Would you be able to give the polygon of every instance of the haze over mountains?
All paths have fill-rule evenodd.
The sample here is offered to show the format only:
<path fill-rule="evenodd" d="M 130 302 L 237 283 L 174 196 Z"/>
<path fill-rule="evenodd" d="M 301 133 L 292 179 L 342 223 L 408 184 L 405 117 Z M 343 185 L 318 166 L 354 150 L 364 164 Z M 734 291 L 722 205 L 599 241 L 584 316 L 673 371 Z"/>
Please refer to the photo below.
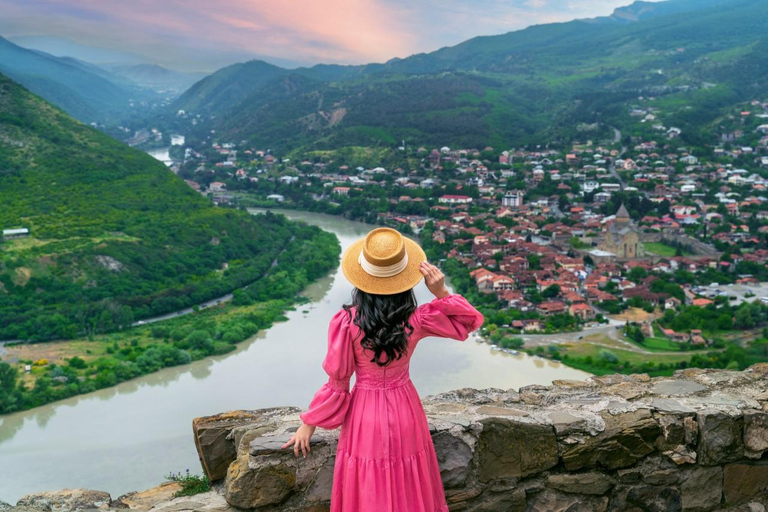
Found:
<path fill-rule="evenodd" d="M 256 142 L 269 147 L 309 147 L 324 148 L 351 145 L 393 144 L 405 138 L 419 144 L 454 144 L 472 146 L 537 143 L 573 138 L 576 125 L 612 122 L 626 110 L 626 103 L 639 95 L 683 95 L 690 104 L 674 121 L 680 124 L 704 122 L 717 116 L 719 109 L 762 91 L 767 79 L 765 21 L 768 17 L 768 3 L 757 0 L 673 0 L 662 3 L 639 2 L 618 10 L 610 17 L 536 26 L 502 35 L 475 38 L 458 45 L 381 64 L 358 66 L 324 65 L 288 70 L 257 61 L 226 67 L 195 84 L 172 105 L 172 111 L 214 116 L 199 126 L 200 136 L 212 127 L 222 137 Z"/>
<path fill-rule="evenodd" d="M 638 1 L 605 17 L 537 26 L 497 36 L 476 37 L 458 45 L 379 64 L 349 66 L 320 64 L 309 68 L 286 69 L 259 60 L 228 66 L 210 75 L 180 73 L 150 64 L 97 65 L 26 49 L 0 38 L 0 70 L 81 120 L 112 124 L 132 116 L 136 129 L 143 123 L 187 134 L 191 142 L 207 137 L 213 129 L 219 137 L 250 141 L 273 148 L 330 148 L 352 145 L 393 145 L 402 140 L 418 144 L 449 144 L 471 146 L 553 143 L 591 136 L 576 130 L 581 125 L 604 131 L 619 124 L 631 100 L 640 95 L 680 97 L 686 104 L 671 120 L 680 125 L 700 125 L 716 117 L 723 108 L 749 98 L 767 85 L 765 20 L 768 16 L 768 3 L 760 0 L 672 0 L 664 2 Z M 162 114 L 135 110 L 137 102 L 150 102 L 179 96 Z M 190 116 L 202 121 L 191 126 Z"/>

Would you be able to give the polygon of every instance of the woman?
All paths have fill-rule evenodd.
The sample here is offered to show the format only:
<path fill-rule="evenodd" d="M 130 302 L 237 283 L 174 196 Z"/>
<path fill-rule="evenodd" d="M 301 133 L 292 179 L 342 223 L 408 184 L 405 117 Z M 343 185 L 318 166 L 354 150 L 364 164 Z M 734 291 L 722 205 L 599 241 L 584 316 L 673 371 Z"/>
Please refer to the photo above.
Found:
<path fill-rule="evenodd" d="M 430 335 L 464 340 L 483 323 L 484 317 L 460 295 L 452 294 L 445 288 L 443 272 L 427 262 L 423 249 L 391 228 L 378 228 L 351 245 L 342 258 L 342 270 L 354 287 L 352 305 L 345 305 L 331 320 L 328 335 L 328 353 L 322 365 L 330 379 L 315 395 L 308 410 L 300 415 L 303 424 L 283 448 L 292 446 L 297 457 L 301 451 L 305 458 L 309 450 L 309 441 L 316 427 L 331 429 L 341 426 L 335 463 L 331 503 L 331 512 L 442 512 L 448 510 L 435 451 L 420 398 L 409 377 L 409 360 L 419 340 Z M 417 307 L 412 288 L 423 279 L 436 298 L 429 303 Z M 353 372 L 357 375 L 354 389 L 349 393 L 349 382 Z"/>

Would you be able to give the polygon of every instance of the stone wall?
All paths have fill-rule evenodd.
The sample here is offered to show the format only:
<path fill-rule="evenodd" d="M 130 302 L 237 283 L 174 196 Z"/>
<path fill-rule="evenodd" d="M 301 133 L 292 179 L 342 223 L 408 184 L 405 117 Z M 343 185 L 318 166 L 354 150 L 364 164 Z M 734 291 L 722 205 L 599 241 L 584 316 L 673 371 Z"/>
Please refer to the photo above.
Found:
<path fill-rule="evenodd" d="M 764 512 L 768 503 L 768 364 L 758 364 L 742 372 L 694 369 L 678 371 L 673 378 L 650 378 L 646 375 L 590 377 L 584 381 L 555 381 L 552 386 L 530 385 L 517 390 L 465 389 L 426 398 L 424 402 L 451 511 L 690 511 L 733 510 Z M 219 481 L 226 500 L 233 508 L 270 511 L 328 511 L 337 432 L 316 429 L 309 458 L 295 458 L 292 451 L 279 449 L 300 424 L 298 408 L 278 408 L 256 411 L 238 411 L 194 420 L 194 432 L 201 460 L 211 479 Z"/>

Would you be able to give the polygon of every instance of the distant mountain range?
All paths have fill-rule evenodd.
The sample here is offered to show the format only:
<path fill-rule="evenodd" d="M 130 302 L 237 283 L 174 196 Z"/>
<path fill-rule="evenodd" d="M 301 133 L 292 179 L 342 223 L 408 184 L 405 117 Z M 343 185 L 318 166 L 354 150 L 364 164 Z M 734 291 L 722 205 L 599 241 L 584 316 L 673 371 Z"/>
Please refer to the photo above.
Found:
<path fill-rule="evenodd" d="M 20 83 L 33 92 L 58 106 L 81 121 L 113 124 L 133 113 L 131 106 L 143 101 L 148 102 L 155 101 L 163 95 L 177 96 L 194 83 L 204 77 L 205 73 L 183 73 L 148 64 L 95 65 L 73 57 L 58 57 L 40 50 L 24 48 L 0 36 L 0 72 Z"/>
<path fill-rule="evenodd" d="M 85 122 L 109 120 L 128 108 L 130 100 L 137 96 L 137 91 L 120 79 L 95 66 L 70 58 L 55 57 L 40 51 L 25 49 L 0 36 L 0 72 L 22 84 L 28 89 L 60 107 L 73 116 Z"/>
<path fill-rule="evenodd" d="M 764 20 L 768 19 L 768 3 L 763 0 L 671 0 L 667 2 L 637 2 L 607 17 L 536 26 L 502 35 L 474 38 L 458 45 L 381 64 L 357 66 L 324 65 L 288 70 L 258 60 L 226 67 L 196 83 L 173 103 L 171 110 L 204 115 L 208 121 L 198 125 L 200 138 L 215 130 L 219 137 L 250 141 L 273 148 L 392 144 L 405 138 L 421 144 L 456 144 L 473 146 L 539 143 L 584 136 L 575 132 L 577 123 L 618 123 L 629 101 L 641 95 L 681 95 L 690 104 L 673 119 L 679 124 L 698 123 L 714 118 L 722 107 L 765 93 L 768 82 L 768 44 Z"/>
<path fill-rule="evenodd" d="M 198 81 L 204 78 L 208 74 L 201 72 L 195 73 L 174 71 L 155 64 L 135 64 L 131 65 L 103 65 L 104 68 L 110 71 L 117 76 L 122 77 L 140 86 L 160 92 L 169 92 L 173 94 L 181 94 Z"/>

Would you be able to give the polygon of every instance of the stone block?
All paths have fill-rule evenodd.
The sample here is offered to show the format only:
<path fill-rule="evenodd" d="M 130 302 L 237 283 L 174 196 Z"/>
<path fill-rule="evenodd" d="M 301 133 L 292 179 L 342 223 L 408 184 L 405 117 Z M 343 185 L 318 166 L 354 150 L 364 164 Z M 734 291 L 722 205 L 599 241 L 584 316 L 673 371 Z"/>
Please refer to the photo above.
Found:
<path fill-rule="evenodd" d="M 697 420 L 699 429 L 698 452 L 698 463 L 704 465 L 713 465 L 740 460 L 744 455 L 744 447 L 742 431 L 743 427 L 743 420 L 741 416 L 735 417 L 720 411 L 711 409 L 697 413 Z"/>
<path fill-rule="evenodd" d="M 60 491 L 36 493 L 24 496 L 17 502 L 16 508 L 20 510 L 27 509 L 45 511 L 68 511 L 91 510 L 105 510 L 109 509 L 112 502 L 110 494 L 106 492 L 81 489 L 65 489 Z"/>
<path fill-rule="evenodd" d="M 723 490 L 726 503 L 728 505 L 740 504 L 762 495 L 765 498 L 768 491 L 768 461 L 754 461 L 756 462 L 726 464 L 723 469 Z"/>
<path fill-rule="evenodd" d="M 768 413 L 760 411 L 744 411 L 744 444 L 749 456 L 755 458 L 760 458 L 766 450 L 768 452 Z"/>
<path fill-rule="evenodd" d="M 525 512 L 604 512 L 608 509 L 609 499 L 607 496 L 592 496 L 564 493 L 551 489 L 547 489 L 542 492 L 536 494 L 528 499 L 528 507 Z"/>
<path fill-rule="evenodd" d="M 682 477 L 681 491 L 682 497 L 682 510 L 686 512 L 701 512 L 718 509 L 721 502 L 723 490 L 723 469 L 719 466 L 713 466 L 709 467 L 701 466 L 697 466 L 683 470 Z"/>
<path fill-rule="evenodd" d="M 259 461 L 251 465 L 251 455 L 244 451 L 229 467 L 226 478 L 224 490 L 226 501 L 231 505 L 238 508 L 249 509 L 281 504 L 294 489 L 296 482 L 296 471 L 295 464 L 288 463 L 288 457 L 294 458 L 293 453 L 282 455 L 267 455 L 263 457 L 272 459 Z"/>
<path fill-rule="evenodd" d="M 439 432 L 433 436 L 433 441 L 439 464 L 444 488 L 454 488 L 464 485 L 470 473 L 472 457 L 472 450 L 465 442 L 445 431 Z"/>
<path fill-rule="evenodd" d="M 635 486 L 630 489 L 626 496 L 626 504 L 632 505 L 645 512 L 678 512 L 682 510 L 681 497 L 680 491 L 674 487 L 642 486 Z"/>
<path fill-rule="evenodd" d="M 660 428 L 648 409 L 639 409 L 635 411 L 614 415 L 604 413 L 605 429 L 597 435 L 586 439 L 584 443 L 567 447 L 562 455 L 565 468 L 569 471 L 598 466 L 610 469 L 616 469 L 630 466 L 654 451 L 656 440 L 660 433 Z"/>
<path fill-rule="evenodd" d="M 607 475 L 597 472 L 569 473 L 549 475 L 547 479 L 547 485 L 552 488 L 569 493 L 593 495 L 604 495 L 614 484 L 613 479 Z"/>
<path fill-rule="evenodd" d="M 232 430 L 247 424 L 256 423 L 261 417 L 264 411 L 251 411 L 239 410 L 222 413 L 212 416 L 200 417 L 193 419 L 193 431 L 196 448 L 204 471 L 211 481 L 216 481 L 226 477 L 228 466 L 237 458 L 237 448 L 234 441 L 229 435 Z"/>
<path fill-rule="evenodd" d="M 488 418 L 480 421 L 483 427 L 475 448 L 478 459 L 478 477 L 482 482 L 500 478 L 523 477 L 543 471 L 556 465 L 558 461 L 558 452 L 555 434 L 551 426 L 513 421 L 505 418 Z"/>

